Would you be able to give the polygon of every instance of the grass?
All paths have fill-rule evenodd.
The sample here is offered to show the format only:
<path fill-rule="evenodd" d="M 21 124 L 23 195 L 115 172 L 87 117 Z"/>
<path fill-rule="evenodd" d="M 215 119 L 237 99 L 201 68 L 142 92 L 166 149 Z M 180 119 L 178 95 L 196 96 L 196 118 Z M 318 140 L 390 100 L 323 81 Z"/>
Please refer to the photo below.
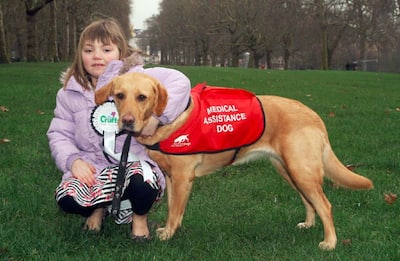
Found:
<path fill-rule="evenodd" d="M 400 120 L 400 99 L 399 92 L 400 74 L 327 71 L 269 71 L 221 68 L 177 67 L 187 74 L 193 83 L 207 81 L 210 85 L 246 88 L 258 94 L 272 94 L 298 99 L 318 112 L 326 123 L 335 152 L 345 164 L 361 164 L 355 171 L 375 181 L 375 189 L 371 191 L 353 191 L 333 188 L 327 181 L 324 188 L 332 204 L 338 238 L 337 250 L 329 252 L 320 251 L 317 246 L 324 236 L 321 222 L 318 218 L 316 227 L 306 231 L 297 230 L 295 225 L 304 219 L 304 209 L 298 196 L 271 167 L 269 163 L 260 161 L 254 164 L 227 168 L 216 173 L 196 180 L 184 219 L 183 226 L 172 240 L 164 242 L 154 239 L 149 244 L 137 245 L 129 241 L 129 225 L 117 225 L 107 218 L 103 231 L 97 235 L 80 231 L 84 220 L 78 216 L 62 214 L 57 208 L 54 199 L 54 190 L 60 181 L 61 174 L 56 168 L 50 156 L 46 134 L 55 104 L 55 96 L 59 87 L 58 78 L 60 72 L 66 68 L 68 64 L 22 64 L 0 65 L 0 105 L 8 108 L 7 112 L 0 111 L 0 140 L 7 139 L 11 142 L 0 143 L 0 260 L 236 260 L 396 260 L 400 255 L 399 201 L 391 205 L 383 199 L 383 193 L 399 194 L 400 148 L 399 124 Z M 151 211 L 150 220 L 161 224 L 165 221 L 167 211 L 165 199 Z"/>

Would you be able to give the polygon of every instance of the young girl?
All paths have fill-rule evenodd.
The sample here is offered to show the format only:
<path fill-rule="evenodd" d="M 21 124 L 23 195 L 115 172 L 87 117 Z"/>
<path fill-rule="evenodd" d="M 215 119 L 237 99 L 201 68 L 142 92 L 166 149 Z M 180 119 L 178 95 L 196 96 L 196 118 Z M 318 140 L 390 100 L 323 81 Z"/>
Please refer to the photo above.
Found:
<path fill-rule="evenodd" d="M 190 81 L 185 75 L 173 69 L 161 68 L 144 69 L 142 59 L 139 53 L 130 48 L 118 23 L 113 19 L 103 19 L 91 23 L 83 31 L 80 38 L 75 58 L 71 66 L 63 76 L 63 87 L 57 92 L 55 115 L 50 125 L 47 135 L 52 156 L 58 168 L 64 173 L 60 184 L 56 190 L 56 200 L 61 209 L 67 213 L 78 214 L 86 218 L 85 228 L 96 231 L 100 230 L 102 221 L 112 202 L 121 150 L 127 134 L 118 134 L 118 130 L 109 132 L 105 129 L 99 128 L 99 119 L 94 116 L 100 113 L 109 113 L 109 109 L 100 106 L 96 107 L 94 100 L 94 93 L 116 76 L 126 71 L 144 72 L 158 79 L 167 89 L 169 97 L 167 106 L 163 114 L 158 118 L 154 116 L 150 122 L 145 126 L 141 135 L 152 135 L 158 125 L 171 122 L 185 109 L 190 97 Z M 132 238 L 139 241 L 149 240 L 150 234 L 147 223 L 147 215 L 153 204 L 163 193 L 165 186 L 164 176 L 156 163 L 151 160 L 145 152 L 144 146 L 132 139 L 129 152 L 133 158 L 127 165 L 121 205 L 121 210 L 115 220 L 119 224 L 132 222 Z M 129 61 L 130 66 L 123 62 L 124 59 Z M 115 116 L 115 112 L 110 113 Z"/>

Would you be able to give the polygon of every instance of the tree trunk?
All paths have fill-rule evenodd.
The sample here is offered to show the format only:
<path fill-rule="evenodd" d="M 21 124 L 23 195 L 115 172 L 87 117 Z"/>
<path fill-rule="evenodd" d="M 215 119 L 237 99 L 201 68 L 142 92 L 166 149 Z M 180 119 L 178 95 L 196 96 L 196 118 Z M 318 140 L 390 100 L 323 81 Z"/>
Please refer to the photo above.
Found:
<path fill-rule="evenodd" d="M 323 0 L 315 0 L 315 2 L 317 10 L 317 16 L 319 21 L 320 31 L 320 38 L 321 58 L 321 69 L 324 70 L 328 70 L 328 56 L 327 29 L 327 25 L 325 9 L 324 2 Z"/>
<path fill-rule="evenodd" d="M 239 58 L 240 54 L 237 46 L 232 46 L 231 51 L 232 58 L 231 65 L 233 67 L 238 67 L 239 65 Z"/>
<path fill-rule="evenodd" d="M 271 51 L 268 47 L 266 50 L 266 68 L 268 69 L 272 69 L 272 49 Z"/>
<path fill-rule="evenodd" d="M 10 61 L 9 57 L 7 53 L 6 42 L 4 28 L 2 6 L 0 1 L 0 63 L 10 63 Z"/>
<path fill-rule="evenodd" d="M 70 17 L 69 13 L 68 8 L 65 7 L 66 3 L 66 0 L 64 0 L 65 16 L 65 34 L 64 43 L 63 56 L 62 54 L 63 59 L 68 60 L 72 59 L 71 53 L 70 50 Z"/>
<path fill-rule="evenodd" d="M 40 10 L 48 3 L 52 2 L 54 0 L 44 0 L 40 1 L 36 0 L 24 0 L 27 26 L 27 61 L 29 62 L 33 62 L 38 61 L 38 50 L 37 37 L 36 39 L 37 33 L 36 15 L 39 10 Z"/>
<path fill-rule="evenodd" d="M 38 59 L 38 53 L 36 33 L 37 28 L 36 23 L 36 19 L 35 14 L 26 13 L 27 33 L 27 61 L 30 62 L 36 62 Z"/>
<path fill-rule="evenodd" d="M 366 34 L 365 32 L 361 32 L 359 43 L 360 52 L 359 59 L 360 63 L 361 61 L 361 68 L 358 69 L 361 69 L 363 71 L 367 71 L 367 66 L 366 59 L 367 61 L 366 43 Z M 358 65 L 360 65 L 359 63 Z"/>
<path fill-rule="evenodd" d="M 71 58 L 75 57 L 75 53 L 77 49 L 78 34 L 77 31 L 77 22 L 75 17 L 74 16 L 72 27 L 72 49 L 70 45 L 70 50 Z"/>
<path fill-rule="evenodd" d="M 199 44 L 197 40 L 194 40 L 195 59 L 195 66 L 200 66 L 201 64 L 201 55 L 199 50 L 200 50 Z"/>
<path fill-rule="evenodd" d="M 327 31 L 325 26 L 321 26 L 321 69 L 323 70 L 327 70 L 329 69 L 328 52 L 327 35 Z"/>
<path fill-rule="evenodd" d="M 284 70 L 288 70 L 289 68 L 289 63 L 291 55 L 291 39 L 290 35 L 286 34 L 283 38 L 283 54 L 284 66 Z"/>
<path fill-rule="evenodd" d="M 57 12 L 56 0 L 54 0 L 52 4 L 50 4 L 50 9 L 51 7 L 50 14 L 50 37 L 49 50 L 49 54 L 50 62 L 58 62 L 60 61 L 58 53 L 57 29 L 57 16 L 56 12 Z"/>

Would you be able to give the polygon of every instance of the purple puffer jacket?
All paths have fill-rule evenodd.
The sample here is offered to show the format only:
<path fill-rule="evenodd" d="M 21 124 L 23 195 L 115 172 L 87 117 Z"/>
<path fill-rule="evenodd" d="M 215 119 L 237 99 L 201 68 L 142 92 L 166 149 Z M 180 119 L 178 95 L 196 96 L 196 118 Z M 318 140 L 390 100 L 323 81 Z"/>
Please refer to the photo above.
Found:
<path fill-rule="evenodd" d="M 102 136 L 98 135 L 92 127 L 90 119 L 93 108 L 96 106 L 94 99 L 94 90 L 85 90 L 78 84 L 74 78 L 71 78 L 67 84 L 66 88 L 61 88 L 57 94 L 56 107 L 54 111 L 55 116 L 52 120 L 47 133 L 51 154 L 55 161 L 57 167 L 64 173 L 62 179 L 64 180 L 72 176 L 71 169 L 72 164 L 78 157 L 94 165 L 97 171 L 96 176 L 103 169 L 108 166 L 113 165 L 108 162 L 103 153 Z M 187 103 L 181 101 L 189 101 L 191 85 L 189 79 L 183 74 L 177 70 L 164 68 L 153 68 L 145 69 L 140 65 L 132 68 L 128 71 L 142 72 L 156 78 L 166 87 L 168 94 L 168 103 L 166 109 L 159 118 L 162 123 L 169 123 L 185 110 Z M 100 88 L 117 76 L 120 69 L 123 64 L 123 61 L 114 61 L 110 63 L 105 72 L 98 80 L 96 90 Z M 135 154 L 139 159 L 148 161 L 154 165 L 158 165 L 150 159 L 145 151 L 145 147 L 132 138 L 130 152 Z M 117 137 L 115 148 L 117 152 L 121 152 L 126 135 L 121 135 Z M 161 186 L 165 189 L 165 180 L 161 170 L 157 167 Z M 118 161 L 113 163 L 117 165 Z"/>

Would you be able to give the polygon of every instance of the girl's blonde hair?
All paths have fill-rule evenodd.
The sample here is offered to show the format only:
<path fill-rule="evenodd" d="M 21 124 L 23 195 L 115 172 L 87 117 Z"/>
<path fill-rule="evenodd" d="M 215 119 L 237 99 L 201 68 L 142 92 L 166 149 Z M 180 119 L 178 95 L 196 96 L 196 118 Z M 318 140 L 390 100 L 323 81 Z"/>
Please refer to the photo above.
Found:
<path fill-rule="evenodd" d="M 97 20 L 91 23 L 85 28 L 81 34 L 73 63 L 67 72 L 64 78 L 64 87 L 65 87 L 69 79 L 73 76 L 76 80 L 83 88 L 88 90 L 92 88 L 91 81 L 91 77 L 84 68 L 82 57 L 82 52 L 84 45 L 87 41 L 92 42 L 97 40 L 104 44 L 109 44 L 110 42 L 114 44 L 118 47 L 120 54 L 119 59 L 125 58 L 131 55 L 135 50 L 129 46 L 126 38 L 119 24 L 115 19 L 111 18 L 107 18 L 103 19 Z"/>

